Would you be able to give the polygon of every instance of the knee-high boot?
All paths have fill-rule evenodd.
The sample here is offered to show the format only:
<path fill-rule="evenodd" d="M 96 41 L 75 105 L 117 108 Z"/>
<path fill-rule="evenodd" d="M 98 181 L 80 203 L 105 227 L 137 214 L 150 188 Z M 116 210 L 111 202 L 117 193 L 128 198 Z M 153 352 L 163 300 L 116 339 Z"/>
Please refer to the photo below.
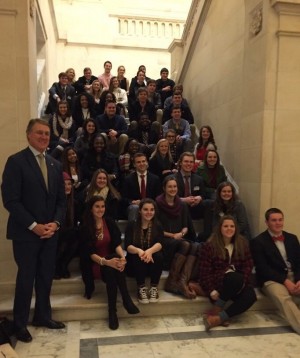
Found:
<path fill-rule="evenodd" d="M 180 253 L 176 253 L 172 261 L 171 266 L 168 277 L 165 284 L 165 291 L 173 293 L 178 293 L 178 282 L 182 268 L 186 260 L 186 256 Z"/>
<path fill-rule="evenodd" d="M 119 270 L 116 274 L 117 284 L 121 294 L 124 307 L 129 314 L 136 314 L 140 312 L 137 306 L 134 304 L 128 291 L 125 274 L 124 272 L 119 272 Z"/>
<path fill-rule="evenodd" d="M 191 299 L 196 298 L 196 293 L 192 290 L 189 288 L 188 284 L 190 279 L 194 264 L 196 261 L 196 256 L 194 255 L 188 255 L 185 262 L 180 274 L 177 285 L 179 293 L 180 293 L 186 297 Z"/>
<path fill-rule="evenodd" d="M 115 283 L 111 284 L 112 283 L 106 283 L 106 288 L 108 300 L 108 304 L 109 322 L 109 328 L 113 330 L 114 330 L 118 329 L 119 325 L 117 314 L 116 302 L 117 296 L 117 287 Z"/>

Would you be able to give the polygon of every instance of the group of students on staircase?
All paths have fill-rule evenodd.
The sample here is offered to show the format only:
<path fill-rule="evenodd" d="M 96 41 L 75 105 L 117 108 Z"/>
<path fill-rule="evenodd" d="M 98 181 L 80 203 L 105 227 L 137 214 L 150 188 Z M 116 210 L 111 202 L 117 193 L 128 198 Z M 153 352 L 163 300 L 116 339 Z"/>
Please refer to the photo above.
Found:
<path fill-rule="evenodd" d="M 47 109 L 51 131 L 51 142 L 49 153 L 63 163 L 64 177 L 68 202 L 66 224 L 61 231 L 57 254 L 56 279 L 70 277 L 68 265 L 72 258 L 80 252 L 80 266 L 85 287 L 85 298 L 90 299 L 94 290 L 94 279 L 101 279 L 106 283 L 109 309 L 109 325 L 112 330 L 118 327 L 116 311 L 116 292 L 119 287 L 124 306 L 129 313 L 138 313 L 139 309 L 133 303 L 126 288 L 125 273 L 136 278 L 138 301 L 143 304 L 157 302 L 159 298 L 158 285 L 163 270 L 170 270 L 165 289 L 169 292 L 179 293 L 189 298 L 195 298 L 197 294 L 210 295 L 209 288 L 205 283 L 199 286 L 199 282 L 207 282 L 208 269 L 204 270 L 199 259 L 203 242 L 211 242 L 211 252 L 218 248 L 223 261 L 227 260 L 221 242 L 232 247 L 233 258 L 239 260 L 238 269 L 245 269 L 245 281 L 247 289 L 253 262 L 249 259 L 247 239 L 251 238 L 245 207 L 238 198 L 233 185 L 228 181 L 219 157 L 211 126 L 205 125 L 199 129 L 199 140 L 195 138 L 196 129 L 193 115 L 187 101 L 183 96 L 183 86 L 168 79 L 168 69 L 162 68 L 159 79 L 155 81 L 147 77 L 145 66 L 140 66 L 135 77 L 130 82 L 124 77 L 125 67 L 119 65 L 117 77 L 111 75 L 112 63 L 106 60 L 103 74 L 94 79 L 90 68 L 84 68 L 84 76 L 76 80 L 65 73 L 59 73 L 59 81 L 49 89 L 49 104 Z M 225 314 L 222 310 L 227 322 L 231 315 L 251 306 L 255 300 L 255 294 L 253 289 L 247 304 L 240 308 L 239 300 L 232 305 L 239 307 Z M 120 219 L 128 219 L 123 250 L 121 244 L 121 234 L 116 223 Z M 221 233 L 224 220 L 234 226 L 230 238 Z M 203 231 L 196 234 L 192 221 L 203 219 Z M 234 272 L 228 285 L 243 279 Z M 150 276 L 150 287 L 146 286 L 146 276 Z M 214 288 L 219 289 L 222 282 L 217 282 Z M 212 234 L 215 227 L 217 234 Z"/>

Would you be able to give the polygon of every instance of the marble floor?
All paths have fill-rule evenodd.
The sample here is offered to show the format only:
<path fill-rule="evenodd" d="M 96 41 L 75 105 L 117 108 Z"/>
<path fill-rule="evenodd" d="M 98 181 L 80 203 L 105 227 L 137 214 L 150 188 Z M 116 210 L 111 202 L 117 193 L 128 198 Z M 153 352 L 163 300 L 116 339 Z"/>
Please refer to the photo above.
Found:
<path fill-rule="evenodd" d="M 194 315 L 175 315 L 151 317 L 144 317 L 132 316 L 120 319 L 120 326 L 118 330 L 112 331 L 108 328 L 106 320 L 78 321 L 68 322 L 66 329 L 59 331 L 53 331 L 41 328 L 28 327 L 34 340 L 28 344 L 17 342 L 15 349 L 20 358 L 100 358 L 138 357 L 145 358 L 149 357 L 162 358 L 198 357 L 205 358 L 241 358 L 245 357 L 262 358 L 272 357 L 281 358 L 298 358 L 300 353 L 300 337 L 291 330 L 281 318 L 272 311 L 267 312 L 257 311 L 250 311 L 232 320 L 229 328 L 221 327 L 215 328 L 210 333 L 205 332 L 201 317 Z"/>

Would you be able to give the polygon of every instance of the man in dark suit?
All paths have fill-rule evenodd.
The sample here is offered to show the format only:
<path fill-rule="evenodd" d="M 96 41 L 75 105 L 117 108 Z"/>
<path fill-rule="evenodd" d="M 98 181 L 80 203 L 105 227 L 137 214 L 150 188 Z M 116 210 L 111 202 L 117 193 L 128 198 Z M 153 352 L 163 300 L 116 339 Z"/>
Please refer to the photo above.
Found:
<path fill-rule="evenodd" d="M 72 109 L 73 101 L 75 94 L 75 89 L 72 85 L 68 84 L 68 77 L 66 73 L 65 72 L 61 72 L 58 77 L 59 77 L 59 82 L 57 82 L 53 83 L 53 84 L 49 90 L 49 103 L 47 107 L 47 112 L 48 114 L 52 114 L 56 112 L 57 110 L 58 103 L 63 100 L 68 102 L 69 108 Z"/>
<path fill-rule="evenodd" d="M 204 241 L 210 236 L 212 229 L 212 209 L 213 201 L 205 198 L 204 184 L 203 179 L 192 171 L 194 167 L 195 161 L 195 157 L 193 153 L 189 152 L 185 152 L 181 154 L 178 163 L 179 169 L 176 175 L 178 186 L 178 194 L 182 201 L 188 205 L 192 219 L 196 220 L 203 218 L 204 223 L 203 228 L 203 232 L 198 237 L 200 241 Z"/>
<path fill-rule="evenodd" d="M 123 183 L 123 187 L 122 194 L 123 198 L 127 201 L 128 209 L 127 209 L 129 221 L 135 221 L 137 217 L 139 206 L 141 199 L 146 198 L 150 198 L 154 200 L 160 194 L 162 190 L 160 182 L 159 177 L 153 174 L 148 171 L 148 162 L 145 154 L 141 153 L 136 153 L 133 160 L 136 171 L 128 175 L 125 179 Z"/>
<path fill-rule="evenodd" d="M 90 91 L 92 86 L 92 82 L 95 80 L 97 80 L 97 77 L 93 75 L 92 76 L 92 72 L 91 68 L 87 67 L 85 67 L 83 71 L 84 75 L 77 80 L 74 85 L 76 92 L 76 94 L 79 94 L 84 92 L 88 92 Z"/>
<path fill-rule="evenodd" d="M 265 221 L 268 229 L 250 241 L 251 245 L 253 258 L 256 268 L 256 273 L 258 282 L 262 287 L 263 292 L 271 299 L 294 330 L 300 335 L 300 310 L 295 302 L 295 298 L 300 296 L 300 244 L 296 236 L 283 230 L 284 222 L 284 216 L 282 211 L 277 208 L 269 208 L 265 214 Z"/>
<path fill-rule="evenodd" d="M 12 240 L 14 257 L 18 268 L 16 283 L 13 313 L 14 313 L 14 327 L 16 338 L 21 341 L 29 342 L 33 339 L 27 328 L 33 289 L 35 284 L 35 307 L 32 325 L 37 326 L 42 326 L 52 329 L 58 329 L 66 327 L 63 323 L 52 320 L 51 314 L 50 295 L 52 280 L 54 275 L 57 239 L 57 232 L 65 215 L 65 200 L 64 185 L 61 165 L 56 160 L 44 153 L 49 144 L 50 130 L 48 123 L 39 119 L 31 119 L 26 130 L 29 147 L 9 157 L 5 166 L 1 188 L 4 207 L 10 212 L 7 227 L 7 238 Z"/>

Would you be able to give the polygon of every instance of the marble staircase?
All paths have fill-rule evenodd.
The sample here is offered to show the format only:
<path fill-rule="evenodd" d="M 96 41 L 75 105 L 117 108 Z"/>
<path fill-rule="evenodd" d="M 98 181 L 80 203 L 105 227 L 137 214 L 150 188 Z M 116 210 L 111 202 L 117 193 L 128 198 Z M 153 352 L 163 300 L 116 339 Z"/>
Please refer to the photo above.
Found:
<path fill-rule="evenodd" d="M 66 321 L 99 319 L 107 317 L 107 306 L 105 286 L 102 282 L 97 282 L 95 291 L 90 301 L 83 297 L 84 287 L 79 273 L 72 272 L 72 277 L 68 279 L 54 280 L 51 298 L 54 319 Z M 202 313 L 210 306 L 208 299 L 203 297 L 198 297 L 192 300 L 187 299 L 182 296 L 168 293 L 163 290 L 164 285 L 168 272 L 163 272 L 159 287 L 160 299 L 158 303 L 142 304 L 138 303 L 136 297 L 136 285 L 134 279 L 128 277 L 128 285 L 132 298 L 139 308 L 142 316 L 163 315 L 181 314 Z M 7 287 L 7 290 L 2 290 L 1 296 L 0 307 L 1 315 L 11 316 L 13 301 L 13 291 Z M 265 310 L 275 310 L 273 304 L 257 290 L 257 295 L 258 299 L 251 309 L 256 311 Z M 120 296 L 118 299 L 118 314 L 120 317 L 128 315 L 122 305 Z M 31 306 L 34 307 L 34 298 Z"/>

